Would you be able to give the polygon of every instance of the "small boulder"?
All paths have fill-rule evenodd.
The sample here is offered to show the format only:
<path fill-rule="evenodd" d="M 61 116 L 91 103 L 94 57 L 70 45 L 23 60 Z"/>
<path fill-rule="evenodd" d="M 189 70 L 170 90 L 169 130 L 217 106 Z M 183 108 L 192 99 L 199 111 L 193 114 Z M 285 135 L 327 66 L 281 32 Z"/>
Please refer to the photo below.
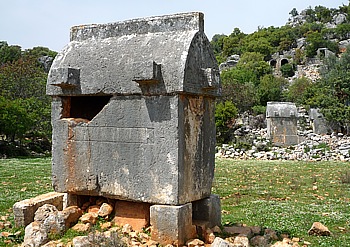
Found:
<path fill-rule="evenodd" d="M 219 237 L 216 237 L 214 241 L 211 246 L 212 247 L 234 247 L 234 244 L 231 243 Z"/>
<path fill-rule="evenodd" d="M 102 203 L 102 204 L 98 212 L 98 214 L 99 216 L 104 217 L 109 216 L 113 211 L 113 206 L 107 203 Z"/>
<path fill-rule="evenodd" d="M 249 238 L 251 238 L 253 235 L 252 231 L 250 227 L 246 227 L 232 226 L 230 227 L 224 227 L 224 231 L 227 233 L 231 235 L 238 235 L 245 236 Z"/>
<path fill-rule="evenodd" d="M 75 225 L 72 228 L 72 230 L 74 230 L 78 232 L 87 232 L 91 229 L 91 225 L 90 223 L 82 224 L 84 223 L 79 223 Z"/>
<path fill-rule="evenodd" d="M 85 224 L 85 223 L 89 223 L 93 225 L 96 224 L 97 218 L 98 218 L 98 214 L 93 212 L 89 213 L 87 213 L 83 215 L 80 217 L 80 221 Z"/>
<path fill-rule="evenodd" d="M 279 239 L 277 235 L 276 231 L 275 231 L 271 229 L 267 228 L 266 230 L 265 228 L 264 234 L 265 238 L 269 240 L 269 241 L 274 240 L 275 240 L 275 241 Z"/>
<path fill-rule="evenodd" d="M 26 226 L 25 230 L 25 234 L 24 241 L 22 245 L 25 246 L 38 247 L 43 245 L 48 242 L 49 242 L 48 234 L 46 230 L 40 222 L 35 221 Z"/>
<path fill-rule="evenodd" d="M 90 242 L 88 238 L 88 236 L 79 236 L 74 238 L 73 239 L 73 246 L 76 247 L 94 247 L 95 245 Z"/>
<path fill-rule="evenodd" d="M 82 210 L 77 206 L 69 206 L 60 212 L 62 215 L 65 221 L 65 225 L 67 229 L 78 222 L 79 219 L 82 215 Z"/>
<path fill-rule="evenodd" d="M 133 231 L 131 230 L 133 230 L 131 225 L 129 224 L 125 224 L 122 229 L 122 233 L 125 234 L 131 234 L 129 233 Z"/>
<path fill-rule="evenodd" d="M 48 216 L 53 213 L 57 213 L 58 211 L 58 210 L 54 205 L 48 204 L 44 204 L 43 206 L 39 207 L 35 213 L 34 220 L 35 221 L 43 223 Z"/>
<path fill-rule="evenodd" d="M 96 205 L 91 205 L 93 206 L 89 206 L 87 212 L 90 213 L 98 213 L 100 209 L 100 206 Z"/>
<path fill-rule="evenodd" d="M 244 236 L 240 236 L 240 235 L 236 237 L 235 238 L 233 243 L 235 247 L 250 247 L 249 241 L 248 237 Z"/>
<path fill-rule="evenodd" d="M 205 244 L 202 240 L 196 239 L 191 239 L 186 242 L 186 246 L 190 247 L 194 247 L 205 246 Z"/>
<path fill-rule="evenodd" d="M 264 246 L 268 246 L 269 244 L 268 238 L 267 240 L 264 236 L 262 236 L 259 235 L 254 237 L 250 240 L 251 245 L 254 246 L 259 246 L 263 247 Z"/>
<path fill-rule="evenodd" d="M 319 222 L 314 222 L 311 228 L 308 232 L 309 235 L 322 236 L 330 236 L 331 234 L 331 233 L 328 228 L 321 223 Z"/>

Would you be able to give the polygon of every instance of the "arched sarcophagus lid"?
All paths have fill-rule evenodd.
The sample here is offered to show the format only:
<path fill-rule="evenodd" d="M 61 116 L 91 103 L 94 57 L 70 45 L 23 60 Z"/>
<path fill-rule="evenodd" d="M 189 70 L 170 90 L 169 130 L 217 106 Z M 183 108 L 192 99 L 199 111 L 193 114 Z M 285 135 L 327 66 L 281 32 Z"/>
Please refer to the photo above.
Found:
<path fill-rule="evenodd" d="M 47 95 L 54 95 L 131 94 L 144 94 L 183 93 L 200 94 L 216 96 L 220 95 L 219 72 L 215 57 L 210 47 L 210 43 L 204 33 L 204 26 L 203 13 L 189 13 L 139 19 L 107 24 L 75 26 L 71 28 L 70 42 L 56 57 L 50 71 L 47 86 Z"/>

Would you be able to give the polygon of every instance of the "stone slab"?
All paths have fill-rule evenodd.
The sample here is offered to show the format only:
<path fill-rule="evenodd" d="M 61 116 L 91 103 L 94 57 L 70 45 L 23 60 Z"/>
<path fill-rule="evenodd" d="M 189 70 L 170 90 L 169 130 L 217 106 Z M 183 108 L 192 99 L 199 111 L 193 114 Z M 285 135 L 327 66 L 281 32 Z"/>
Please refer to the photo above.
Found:
<path fill-rule="evenodd" d="M 115 204 L 114 209 L 115 218 L 114 216 L 113 221 L 116 225 L 121 226 L 128 224 L 132 226 L 133 230 L 140 231 L 150 225 L 150 204 L 146 203 L 142 203 L 116 200 Z"/>
<path fill-rule="evenodd" d="M 43 194 L 36 197 L 24 200 L 17 202 L 13 205 L 13 209 L 15 224 L 16 227 L 26 226 L 31 223 L 34 219 L 34 215 L 37 209 L 45 204 L 49 204 L 53 205 L 59 210 L 63 210 L 64 203 L 65 193 L 50 192 L 49 193 Z"/>

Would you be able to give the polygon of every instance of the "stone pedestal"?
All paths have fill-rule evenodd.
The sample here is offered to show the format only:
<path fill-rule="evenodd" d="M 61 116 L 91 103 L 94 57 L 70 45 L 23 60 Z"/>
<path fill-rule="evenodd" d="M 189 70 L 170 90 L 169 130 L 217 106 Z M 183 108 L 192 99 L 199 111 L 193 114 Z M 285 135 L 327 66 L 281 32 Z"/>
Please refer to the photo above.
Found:
<path fill-rule="evenodd" d="M 153 228 L 152 233 L 152 239 L 159 242 L 161 245 L 172 244 L 178 246 L 184 245 L 187 240 L 196 236 L 196 229 L 194 225 L 192 225 L 192 203 L 188 203 L 180 206 L 160 205 L 155 205 L 151 206 L 150 211 L 150 222 Z"/>
<path fill-rule="evenodd" d="M 212 194 L 210 197 L 197 201 L 192 202 L 193 214 L 193 220 L 198 221 L 206 222 L 208 228 L 209 227 L 210 228 L 221 225 L 221 208 L 220 197 L 217 195 Z"/>

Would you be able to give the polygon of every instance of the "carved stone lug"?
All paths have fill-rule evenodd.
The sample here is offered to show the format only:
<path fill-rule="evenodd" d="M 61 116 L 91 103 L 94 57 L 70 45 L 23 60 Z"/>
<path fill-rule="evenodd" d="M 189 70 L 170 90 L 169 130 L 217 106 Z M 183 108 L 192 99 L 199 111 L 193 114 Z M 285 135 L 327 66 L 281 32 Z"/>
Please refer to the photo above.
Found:
<path fill-rule="evenodd" d="M 135 75 L 134 76 L 133 81 L 136 81 L 138 83 L 158 83 L 161 79 L 161 64 L 157 64 L 156 62 L 152 61 L 145 61 L 147 62 L 143 62 L 135 63 L 133 65 L 133 71 L 135 71 Z"/>
<path fill-rule="evenodd" d="M 80 83 L 80 69 L 66 67 L 64 68 L 60 68 L 52 69 L 49 76 L 50 78 L 50 84 L 56 86 L 63 88 L 72 88 L 77 87 Z"/>
<path fill-rule="evenodd" d="M 202 69 L 203 74 L 205 83 L 206 85 L 203 87 L 206 89 L 213 89 L 217 88 L 217 87 L 220 83 L 220 77 L 219 70 L 211 68 L 205 68 L 207 69 Z"/>

